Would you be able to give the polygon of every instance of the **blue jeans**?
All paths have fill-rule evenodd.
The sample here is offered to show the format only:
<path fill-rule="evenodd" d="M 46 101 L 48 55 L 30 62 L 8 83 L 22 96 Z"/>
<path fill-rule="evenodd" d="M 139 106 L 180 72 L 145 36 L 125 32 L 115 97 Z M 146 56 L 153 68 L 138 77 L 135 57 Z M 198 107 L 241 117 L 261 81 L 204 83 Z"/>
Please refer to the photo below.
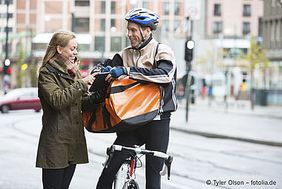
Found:
<path fill-rule="evenodd" d="M 145 148 L 149 150 L 154 150 L 164 152 L 166 153 L 168 145 L 169 139 L 169 130 L 170 118 L 165 119 L 152 121 L 149 123 L 136 129 L 130 131 L 122 132 L 117 133 L 117 137 L 114 144 L 127 146 L 131 147 L 135 145 L 141 146 L 141 145 L 145 144 Z M 121 152 L 114 152 L 112 160 L 109 164 L 107 168 L 104 168 L 97 184 L 96 189 L 112 189 L 113 180 L 117 172 L 124 161 L 124 160 L 130 156 L 130 152 L 123 151 Z M 161 185 L 161 177 L 159 173 L 162 169 L 164 161 L 159 158 L 150 156 L 146 156 L 146 189 L 160 189 Z"/>

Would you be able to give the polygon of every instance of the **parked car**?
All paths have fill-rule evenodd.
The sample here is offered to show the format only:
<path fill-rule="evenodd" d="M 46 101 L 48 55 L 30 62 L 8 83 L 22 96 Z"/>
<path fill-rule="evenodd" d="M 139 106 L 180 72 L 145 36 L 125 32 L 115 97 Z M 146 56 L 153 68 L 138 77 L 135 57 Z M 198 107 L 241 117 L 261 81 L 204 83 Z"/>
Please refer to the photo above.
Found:
<path fill-rule="evenodd" d="M 39 112 L 41 109 L 41 105 L 40 100 L 38 97 L 38 88 L 18 88 L 8 92 L 6 95 L 2 96 L 0 96 L 0 109 L 2 113 L 8 113 L 10 109 L 11 110 L 16 110 L 33 109 L 37 112 Z"/>

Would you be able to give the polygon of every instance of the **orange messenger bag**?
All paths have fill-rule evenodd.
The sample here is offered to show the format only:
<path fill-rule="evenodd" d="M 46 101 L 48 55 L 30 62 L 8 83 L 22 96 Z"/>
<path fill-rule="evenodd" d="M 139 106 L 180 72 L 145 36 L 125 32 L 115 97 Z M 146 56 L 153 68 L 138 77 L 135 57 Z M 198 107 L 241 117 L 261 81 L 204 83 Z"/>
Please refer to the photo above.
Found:
<path fill-rule="evenodd" d="M 96 133 L 110 133 L 119 131 L 123 131 L 138 127 L 143 125 L 151 121 L 157 116 L 159 111 L 161 94 L 160 92 L 160 88 L 158 85 L 151 83 L 141 83 L 137 81 L 128 78 L 112 81 L 109 97 L 105 99 L 105 101 L 97 105 L 95 111 L 91 112 L 82 112 L 83 122 L 85 127 L 88 131 Z"/>

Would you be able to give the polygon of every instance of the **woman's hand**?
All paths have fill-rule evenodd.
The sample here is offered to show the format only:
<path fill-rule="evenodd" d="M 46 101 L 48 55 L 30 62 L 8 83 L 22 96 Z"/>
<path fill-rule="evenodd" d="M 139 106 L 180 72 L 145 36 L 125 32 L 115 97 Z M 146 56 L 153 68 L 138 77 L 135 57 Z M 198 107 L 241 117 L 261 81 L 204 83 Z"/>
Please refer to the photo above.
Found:
<path fill-rule="evenodd" d="M 94 82 L 95 78 L 95 76 L 99 73 L 95 73 L 91 74 L 83 78 L 82 81 L 87 84 L 90 85 Z"/>

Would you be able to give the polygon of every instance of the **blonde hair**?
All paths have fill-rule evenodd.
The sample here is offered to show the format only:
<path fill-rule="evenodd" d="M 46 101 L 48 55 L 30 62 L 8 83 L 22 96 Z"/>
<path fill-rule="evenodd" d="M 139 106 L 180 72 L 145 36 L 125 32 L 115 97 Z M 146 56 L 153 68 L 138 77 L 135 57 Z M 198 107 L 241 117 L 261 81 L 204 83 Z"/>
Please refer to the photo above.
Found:
<path fill-rule="evenodd" d="M 57 46 L 66 47 L 71 39 L 76 38 L 75 34 L 73 32 L 64 30 L 60 30 L 56 32 L 55 32 L 52 37 L 49 43 L 44 56 L 42 66 L 46 64 L 52 58 L 57 54 Z"/>

